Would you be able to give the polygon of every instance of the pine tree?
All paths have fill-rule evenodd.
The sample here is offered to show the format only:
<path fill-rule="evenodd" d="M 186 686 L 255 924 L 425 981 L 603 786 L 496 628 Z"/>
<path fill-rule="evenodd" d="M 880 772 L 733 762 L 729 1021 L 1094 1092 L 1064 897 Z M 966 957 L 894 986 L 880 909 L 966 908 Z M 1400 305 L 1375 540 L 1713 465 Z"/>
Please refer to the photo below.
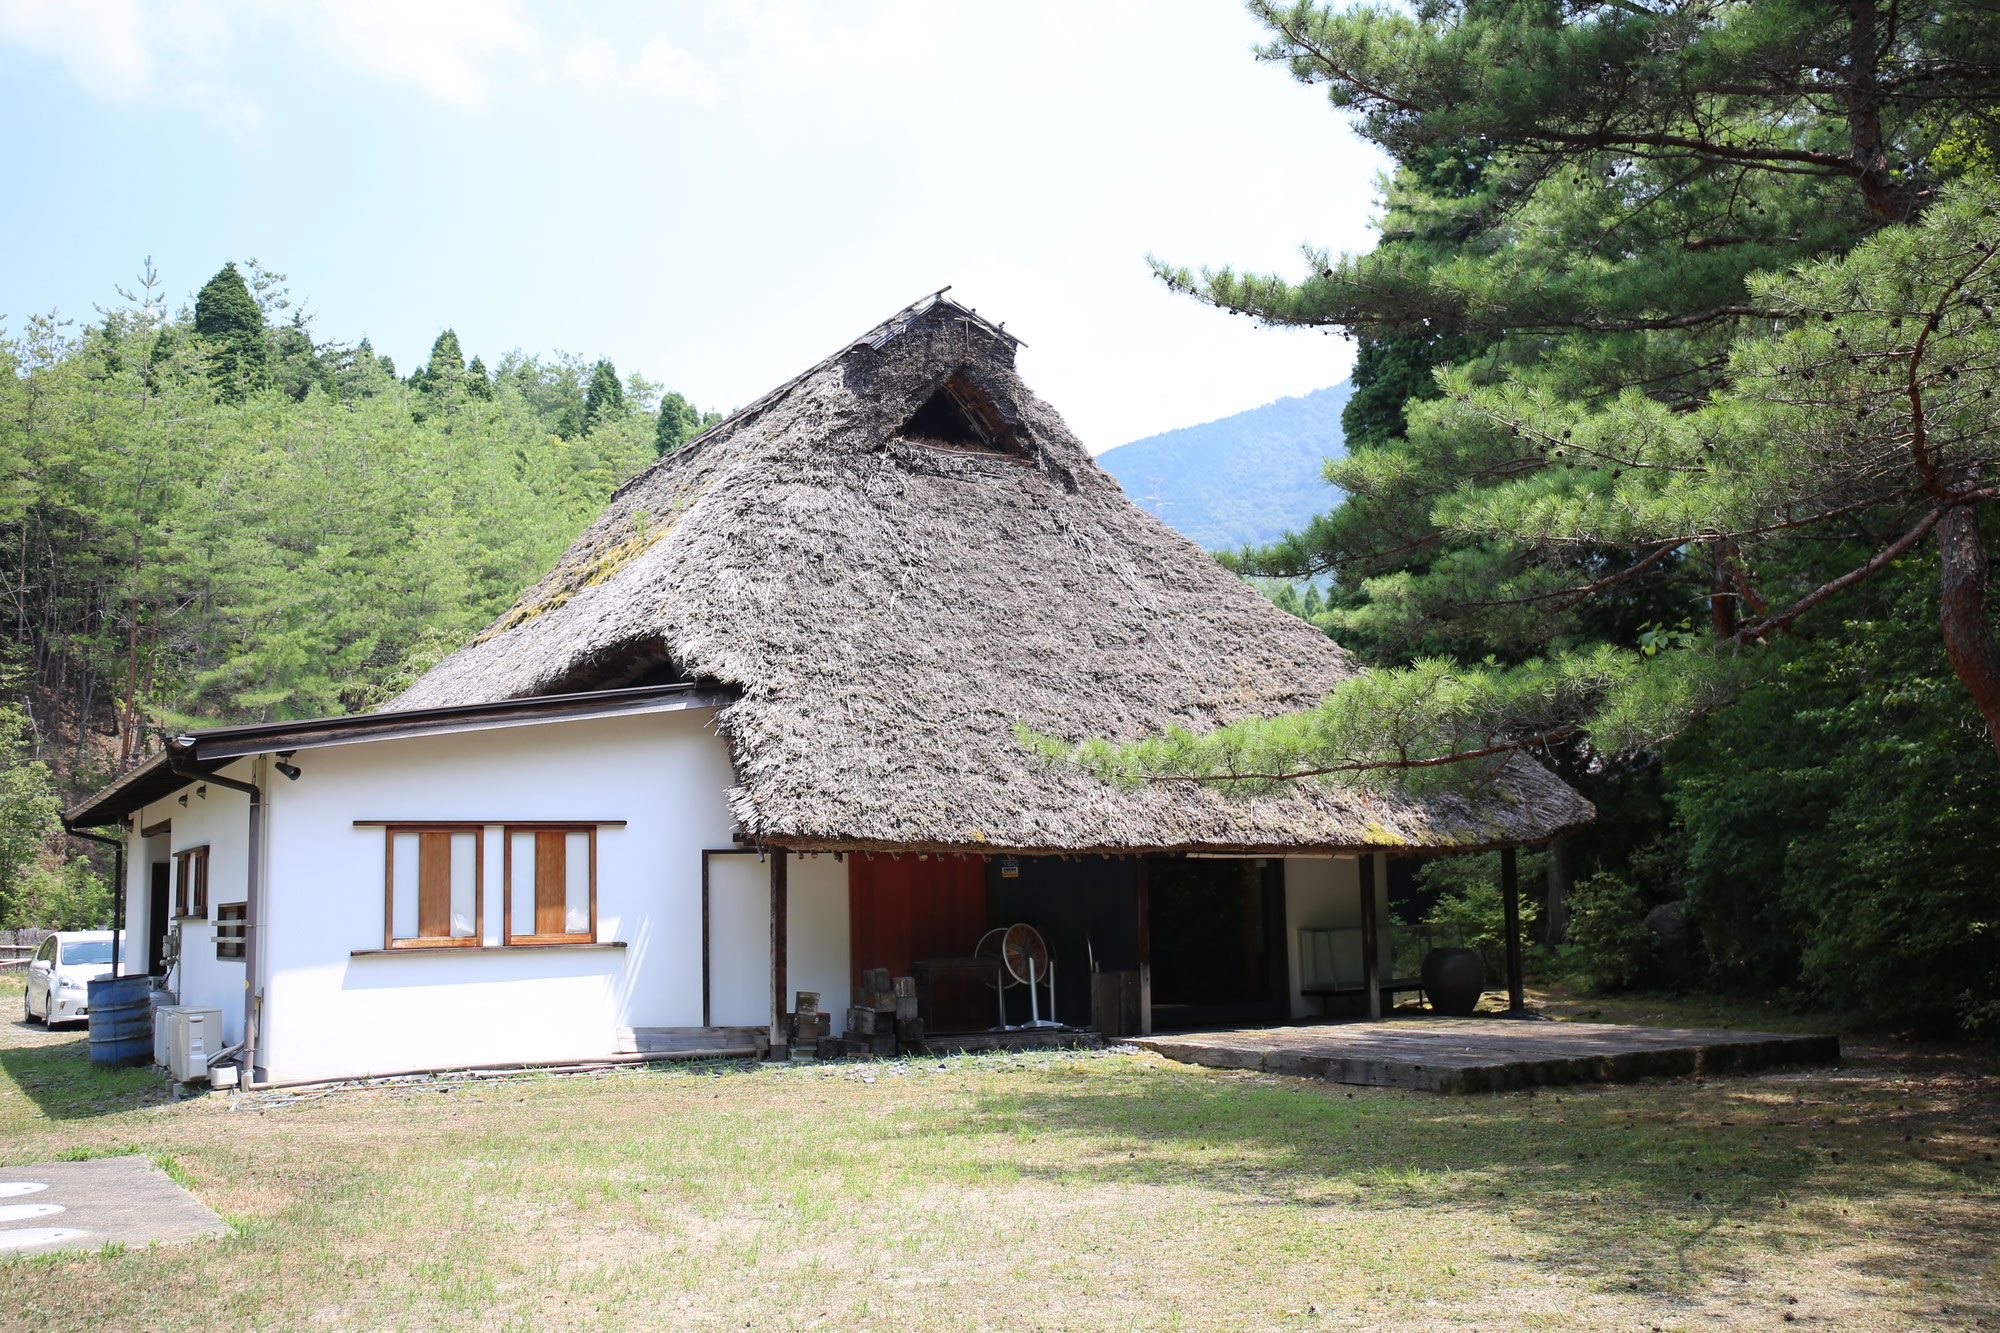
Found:
<path fill-rule="evenodd" d="M 1677 687 L 1656 672 L 1655 720 L 1696 712 L 1727 696 L 1715 673 L 1741 649 L 1794 626 L 1798 601 L 1867 577 L 1917 525 L 1932 524 L 1961 597 L 1946 599 L 1944 637 L 1963 646 L 1961 675 L 2000 746 L 2000 655 L 1984 605 L 1984 553 L 1972 507 L 1990 499 L 1989 465 L 1976 456 L 1930 479 L 1885 467 L 1820 491 L 1805 457 L 1776 458 L 1750 421 L 1752 346 L 1790 335 L 1801 317 L 1870 334 L 1883 357 L 1910 356 L 1856 309 L 1811 303 L 1864 271 L 1789 287 L 1757 277 L 1851 251 L 1871 236 L 1910 232 L 1953 186 L 1989 177 L 2000 135 L 2000 24 L 1970 0 L 1909 11 L 1864 0 L 1838 7 L 1774 0 L 1725 6 L 1534 7 L 1466 0 L 1402 10 L 1252 2 L 1274 37 L 1259 53 L 1318 85 L 1398 162 L 1377 249 L 1344 259 L 1316 251 L 1303 279 L 1157 266 L 1170 286 L 1267 324 L 1341 329 L 1360 336 L 1376 394 L 1356 394 L 1357 446 L 1327 468 L 1345 501 L 1294 539 L 1235 561 L 1244 572 L 1287 577 L 1337 570 L 1335 633 L 1371 638 L 1380 661 L 1479 647 L 1524 665 L 1547 653 L 1576 652 L 1573 704 L 1588 713 L 1635 673 L 1591 653 L 1662 641 L 1649 611 L 1705 604 L 1718 653 L 1664 655 L 1685 665 Z M 1983 301 L 1986 274 L 1953 246 L 1980 243 L 1964 223 L 1871 253 L 1865 272 L 1895 271 L 1911 304 L 1898 327 L 1922 330 L 1917 292 L 1946 299 L 1928 264 Z M 1681 443 L 1695 420 L 1714 432 L 1692 457 L 1662 463 L 1658 442 L 1628 435 L 1641 424 Z M 1883 435 L 1873 426 L 1820 442 L 1835 457 Z M 1576 726 L 1543 708 L 1520 735 Z"/>
<path fill-rule="evenodd" d="M 584 397 L 583 412 L 583 431 L 586 435 L 597 426 L 601 420 L 624 415 L 626 408 L 624 388 L 610 359 L 601 358 L 594 364 Z"/>
<path fill-rule="evenodd" d="M 485 400 L 492 400 L 494 393 L 494 385 L 481 359 L 475 356 L 467 367 L 466 374 L 466 382 L 469 393 L 473 396 Z"/>
<path fill-rule="evenodd" d="M 197 293 L 193 331 L 203 340 L 211 358 L 211 375 L 219 393 L 230 401 L 239 401 L 265 381 L 269 357 L 262 312 L 236 265 L 231 261 L 215 274 Z"/>

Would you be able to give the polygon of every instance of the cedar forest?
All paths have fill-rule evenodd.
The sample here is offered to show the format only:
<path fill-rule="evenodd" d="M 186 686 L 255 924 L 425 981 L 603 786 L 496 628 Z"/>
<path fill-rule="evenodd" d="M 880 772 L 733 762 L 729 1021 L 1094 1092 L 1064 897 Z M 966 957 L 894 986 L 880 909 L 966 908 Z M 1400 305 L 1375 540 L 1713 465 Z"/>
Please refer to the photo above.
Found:
<path fill-rule="evenodd" d="M 1117 780 L 1461 782 L 1521 751 L 1548 762 L 1598 804 L 1598 825 L 1538 859 L 1538 968 L 1587 988 L 1735 989 L 1942 1029 L 2000 1030 L 2000 650 L 1985 586 L 2000 471 L 2000 26 L 1981 4 L 1587 5 L 1423 0 L 1406 10 L 1250 2 L 1270 38 L 1257 54 L 1315 86 L 1396 164 L 1384 187 L 1381 243 L 1362 256 L 1309 251 L 1298 278 L 1154 262 L 1172 291 L 1267 325 L 1344 333 L 1360 343 L 1331 510 L 1282 542 L 1221 557 L 1351 650 L 1364 670 L 1309 715 L 1132 743 L 1029 741 Z M 0 343 L 0 573 L 15 602 L 8 670 L 17 704 L 0 715 L 0 926 L 100 922 L 108 895 L 91 861 L 64 846 L 56 816 L 62 798 L 105 781 L 170 727 L 370 708 L 466 640 L 544 571 L 623 479 L 713 421 L 658 385 L 571 357 L 467 360 L 450 330 L 406 379 L 367 346 L 318 342 L 276 275 L 252 263 L 219 271 L 185 312 L 169 316 L 153 273 L 87 326 L 36 318 Z M 1436 862 L 1403 907 L 1494 944 L 1499 910 L 1490 857 Z"/>
<path fill-rule="evenodd" d="M 201 288 L 190 309 L 170 314 L 152 267 L 87 325 L 37 317 L 0 343 L 0 454 L 11 631 L 5 664 L 16 703 L 0 713 L 0 741 L 11 761 L 0 779 L 0 928 L 101 924 L 109 890 L 90 862 L 63 848 L 56 812 L 67 800 L 108 780 L 173 727 L 336 714 L 374 707 L 473 635 L 547 569 L 621 482 L 718 419 L 638 375 L 621 378 L 610 361 L 506 354 L 489 368 L 447 329 L 406 379 L 368 345 L 320 341 L 278 275 L 253 262 L 226 265 Z"/>

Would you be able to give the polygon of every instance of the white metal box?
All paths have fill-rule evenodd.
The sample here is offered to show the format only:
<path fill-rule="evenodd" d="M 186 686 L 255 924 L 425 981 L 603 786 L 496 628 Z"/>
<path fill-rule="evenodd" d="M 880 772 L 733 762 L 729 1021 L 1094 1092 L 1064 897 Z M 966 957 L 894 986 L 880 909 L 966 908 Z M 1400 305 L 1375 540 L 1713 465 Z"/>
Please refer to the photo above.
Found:
<path fill-rule="evenodd" d="M 208 1079 L 208 1059 L 224 1047 L 222 1035 L 222 1011 L 218 1008 L 191 1006 L 166 1006 L 157 1011 L 155 1033 L 155 1054 L 157 1062 L 166 1066 L 177 1082 L 200 1081 Z"/>

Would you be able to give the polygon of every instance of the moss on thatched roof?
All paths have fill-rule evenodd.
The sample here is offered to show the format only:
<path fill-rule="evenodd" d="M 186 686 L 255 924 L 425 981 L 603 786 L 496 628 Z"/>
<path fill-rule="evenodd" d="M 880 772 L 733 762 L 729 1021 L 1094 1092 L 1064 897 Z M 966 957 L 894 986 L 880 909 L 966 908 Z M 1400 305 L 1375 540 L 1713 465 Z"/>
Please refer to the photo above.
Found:
<path fill-rule="evenodd" d="M 725 682 L 742 692 L 717 718 L 737 766 L 731 805 L 747 836 L 799 847 L 904 846 L 1002 850 L 1467 848 L 1537 841 L 1591 819 L 1591 806 L 1541 767 L 1521 758 L 1473 798 L 1448 793 L 1411 798 L 1310 784 L 1250 798 L 1182 783 L 1112 788 L 1075 769 L 1048 767 L 1016 741 L 1016 723 L 1056 736 L 1133 738 L 1176 724 L 1201 730 L 1245 716 L 1306 708 L 1352 669 L 1341 649 L 1221 568 L 1200 548 L 1136 506 L 1014 372 L 1015 339 L 952 302 L 936 296 L 913 306 L 635 477 L 546 577 L 471 645 L 434 668 L 391 706 L 408 709 L 622 685 L 672 672 Z"/>

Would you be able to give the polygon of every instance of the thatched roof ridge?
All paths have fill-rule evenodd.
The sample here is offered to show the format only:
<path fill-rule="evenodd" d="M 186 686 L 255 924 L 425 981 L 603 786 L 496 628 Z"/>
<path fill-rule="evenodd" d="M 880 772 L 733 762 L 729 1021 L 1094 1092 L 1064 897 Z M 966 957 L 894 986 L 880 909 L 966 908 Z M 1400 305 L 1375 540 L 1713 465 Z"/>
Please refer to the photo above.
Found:
<path fill-rule="evenodd" d="M 796 847 L 901 847 L 1038 851 L 1455 849 L 1534 842 L 1591 819 L 1590 805 L 1540 767 L 1520 759 L 1477 796 L 1393 797 L 1311 785 L 1251 799 L 1181 783 L 1114 789 L 1073 770 L 1047 768 L 1014 740 L 1016 722 L 1054 735 L 1136 737 L 1175 723 L 1203 730 L 1241 717 L 1306 708 L 1352 669 L 1341 649 L 1220 568 L 1203 550 L 1136 506 L 1014 372 L 1014 338 L 941 295 L 912 306 L 628 482 L 555 568 L 474 642 L 425 676 L 390 707 L 430 707 L 630 684 L 673 671 L 738 687 L 742 697 L 718 715 L 737 767 L 731 805 L 747 835 Z M 998 450 L 947 447 L 900 437 L 905 424 L 955 410 Z"/>

